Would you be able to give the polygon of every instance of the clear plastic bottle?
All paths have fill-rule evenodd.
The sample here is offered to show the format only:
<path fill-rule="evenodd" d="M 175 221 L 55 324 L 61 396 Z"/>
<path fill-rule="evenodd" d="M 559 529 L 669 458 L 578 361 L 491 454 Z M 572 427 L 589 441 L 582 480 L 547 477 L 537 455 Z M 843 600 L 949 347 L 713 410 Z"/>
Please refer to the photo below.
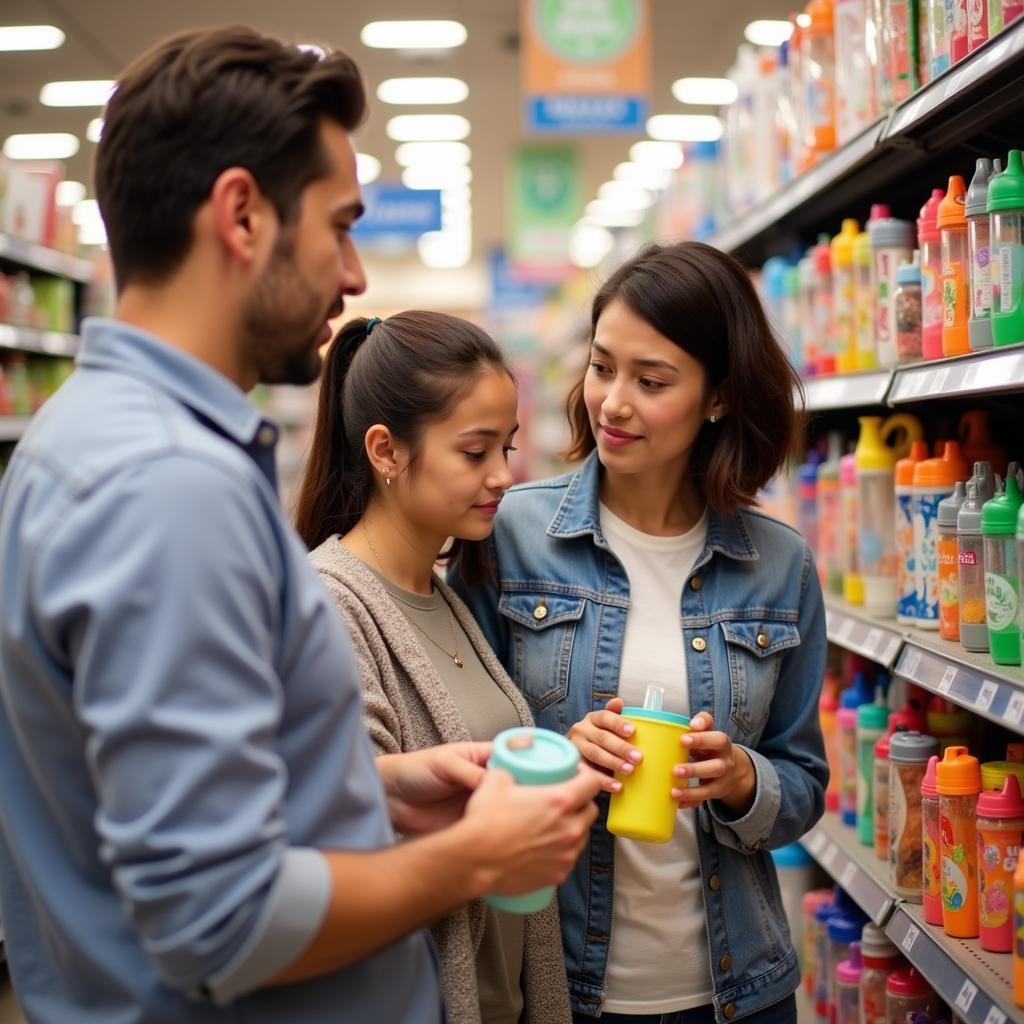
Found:
<path fill-rule="evenodd" d="M 922 785 L 930 759 L 938 753 L 938 744 L 934 737 L 913 730 L 893 735 L 890 743 L 889 812 L 889 874 L 890 882 L 897 894 L 910 902 L 919 903 L 922 899 L 923 877 L 923 836 Z"/>
<path fill-rule="evenodd" d="M 936 188 L 921 209 L 917 223 L 917 238 L 920 255 L 922 281 L 922 354 L 924 359 L 942 358 L 942 333 L 943 311 L 941 247 L 941 234 L 937 225 L 938 210 L 945 196 L 943 190 Z"/>
<path fill-rule="evenodd" d="M 839 555 L 840 539 L 840 513 L 839 464 L 843 454 L 843 435 L 837 431 L 830 431 L 828 435 L 826 460 L 818 466 L 817 487 L 818 563 L 823 587 L 827 592 L 838 596 L 842 595 L 842 567 Z"/>
<path fill-rule="evenodd" d="M 863 0 L 836 0 L 834 16 L 835 26 L 836 97 L 837 107 L 837 144 L 842 146 L 860 132 L 874 118 L 871 71 L 868 63 L 866 45 L 866 5 Z"/>
<path fill-rule="evenodd" d="M 879 367 L 887 368 L 897 365 L 895 299 L 897 270 L 900 264 L 911 260 L 915 233 L 911 223 L 887 215 L 869 220 L 868 227 L 873 257 L 876 298 L 875 342 Z"/>
<path fill-rule="evenodd" d="M 952 0 L 922 0 L 926 5 L 926 20 L 931 61 L 931 78 L 936 77 L 950 67 L 950 53 L 949 24 L 947 17 L 947 4 L 951 4 Z"/>
<path fill-rule="evenodd" d="M 1000 665 L 1019 665 L 1021 661 L 1021 634 L 1019 614 L 1020 583 L 1017 561 L 1016 530 L 1022 499 L 1014 470 L 1016 465 L 1011 463 L 1005 485 L 1005 493 L 994 497 L 983 506 L 982 517 L 986 588 L 986 614 L 989 637 L 989 648 L 993 661 Z"/>
<path fill-rule="evenodd" d="M 860 984 L 863 971 L 863 963 L 860 941 L 850 943 L 848 959 L 840 962 L 836 970 L 836 1009 L 835 1024 L 860 1024 L 861 1019 L 860 1000 Z"/>
<path fill-rule="evenodd" d="M 860 574 L 857 527 L 858 519 L 857 505 L 858 495 L 855 454 L 851 453 L 840 459 L 840 513 L 841 527 L 840 558 L 843 568 L 843 599 L 851 604 L 862 605 L 864 600 L 863 580 Z"/>
<path fill-rule="evenodd" d="M 886 984 L 891 974 L 905 964 L 901 955 L 882 929 L 868 922 L 862 931 L 861 948 L 863 967 L 860 982 L 861 1021 L 865 1024 L 887 1024 L 886 1011 Z"/>
<path fill-rule="evenodd" d="M 820 905 L 814 913 L 813 936 L 814 961 L 813 966 L 814 981 L 813 994 L 816 1015 L 819 1022 L 828 1022 L 829 982 L 829 955 L 828 920 L 836 912 L 834 900 Z"/>
<path fill-rule="evenodd" d="M 873 703 L 860 705 L 857 710 L 856 731 L 857 755 L 857 822 L 858 836 L 862 845 L 874 846 L 874 803 L 876 796 L 874 790 L 874 753 L 876 743 L 884 737 L 888 728 L 889 713 L 884 694 L 879 686 Z"/>
<path fill-rule="evenodd" d="M 967 235 L 967 220 L 964 212 L 966 200 L 966 186 L 961 175 L 952 175 L 949 180 L 946 196 L 940 205 L 937 220 L 941 238 L 943 314 L 942 345 L 944 356 L 962 355 L 970 351 L 968 326 L 969 308 L 968 304 L 970 269 Z"/>
<path fill-rule="evenodd" d="M 956 63 L 966 57 L 969 51 L 968 28 L 968 9 L 969 0 L 952 0 L 952 24 L 950 32 L 950 55 L 951 63 Z"/>
<path fill-rule="evenodd" d="M 1024 164 L 1020 150 L 1014 149 L 1009 152 L 1006 170 L 989 181 L 987 207 L 991 217 L 991 245 L 995 250 L 992 278 L 992 325 L 993 341 L 996 346 L 1010 345 L 1024 340 Z"/>
<path fill-rule="evenodd" d="M 989 648 L 986 615 L 984 548 L 982 533 L 982 507 L 994 494 L 996 485 L 990 462 L 984 461 L 974 463 L 974 472 L 966 487 L 966 497 L 957 515 L 957 539 L 960 604 L 960 641 L 966 651 L 987 652 Z"/>
<path fill-rule="evenodd" d="M 959 614 L 960 610 L 959 591 L 957 517 L 966 496 L 965 485 L 962 481 L 957 481 L 953 494 L 939 502 L 937 519 L 938 523 L 937 558 L 939 625 L 940 636 L 944 639 L 959 640 Z"/>
<path fill-rule="evenodd" d="M 815 915 L 820 907 L 832 904 L 832 889 L 816 889 L 805 893 L 802 899 L 803 925 L 802 961 L 804 992 L 813 999 L 815 982 Z"/>
<path fill-rule="evenodd" d="M 939 1006 L 938 999 L 931 987 L 914 967 L 900 968 L 891 974 L 887 982 L 886 993 L 887 1010 L 886 1015 L 887 1024 L 906 1024 L 908 1014 L 918 1011 L 933 1013 Z"/>
<path fill-rule="evenodd" d="M 872 703 L 873 695 L 863 674 L 856 673 L 853 685 L 840 692 L 840 706 L 837 716 L 837 729 L 839 740 L 839 753 L 841 773 L 840 784 L 840 812 L 843 823 L 852 827 L 856 826 L 858 798 L 857 786 L 858 768 L 857 719 L 859 706 Z"/>
<path fill-rule="evenodd" d="M 849 959 L 851 944 L 860 941 L 865 918 L 859 914 L 839 914 L 829 918 L 827 930 L 828 934 L 828 967 L 829 977 L 828 1000 L 828 1013 L 830 1022 L 835 1022 L 838 1005 L 838 968 L 841 963 Z"/>
<path fill-rule="evenodd" d="M 846 217 L 842 222 L 841 231 L 831 240 L 834 321 L 838 372 L 847 373 L 857 371 L 854 246 L 859 230 L 858 221 Z"/>
<path fill-rule="evenodd" d="M 869 234 L 866 230 L 858 233 L 853 245 L 856 365 L 857 370 L 874 369 L 877 365 L 877 357 L 874 340 L 875 306 L 875 289 L 873 281 L 872 257 Z"/>
<path fill-rule="evenodd" d="M 912 443 L 909 455 L 897 461 L 894 474 L 896 559 L 897 563 L 897 621 L 904 624 L 914 624 L 917 614 L 917 601 L 914 536 L 914 508 L 913 475 L 915 466 L 929 457 L 928 447 L 926 441 L 920 440 Z"/>
<path fill-rule="evenodd" d="M 915 249 L 911 263 L 902 263 L 897 270 L 897 285 L 895 298 L 896 338 L 897 358 L 901 364 L 917 362 L 922 359 L 922 301 L 921 272 L 919 260 L 919 251 Z"/>
<path fill-rule="evenodd" d="M 836 328 L 831 239 L 827 234 L 821 233 L 818 238 L 818 243 L 811 249 L 815 275 L 815 333 L 818 346 L 818 373 L 823 374 L 835 374 L 838 364 L 839 346 Z"/>
<path fill-rule="evenodd" d="M 965 209 L 968 226 L 968 243 L 970 274 L 970 315 L 968 326 L 970 348 L 976 351 L 992 348 L 991 312 L 992 292 L 990 257 L 990 223 L 987 207 L 988 183 L 993 173 L 993 161 L 983 157 L 977 159 L 975 172 L 968 190 Z"/>
<path fill-rule="evenodd" d="M 918 74 L 918 40 L 916 18 L 916 0 L 886 0 L 884 7 L 885 24 L 884 36 L 888 58 L 891 97 L 893 106 L 903 102 L 919 87 Z"/>
<path fill-rule="evenodd" d="M 804 376 L 813 377 L 819 373 L 819 347 L 817 303 L 817 279 L 814 261 L 810 251 L 798 262 L 799 304 Z"/>
<path fill-rule="evenodd" d="M 809 21 L 803 26 L 802 43 L 803 48 L 802 63 L 808 119 L 805 142 L 813 160 L 834 149 L 836 142 L 835 57 L 834 44 L 834 0 L 811 0 L 804 11 Z"/>

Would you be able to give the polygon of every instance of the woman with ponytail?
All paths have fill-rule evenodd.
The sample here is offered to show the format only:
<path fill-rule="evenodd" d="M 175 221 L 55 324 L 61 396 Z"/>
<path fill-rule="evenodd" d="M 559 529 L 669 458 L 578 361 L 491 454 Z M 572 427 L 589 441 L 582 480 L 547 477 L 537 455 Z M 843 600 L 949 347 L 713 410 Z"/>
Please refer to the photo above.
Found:
<path fill-rule="evenodd" d="M 481 542 L 490 535 L 498 505 L 512 482 L 507 459 L 517 427 L 517 390 L 510 371 L 493 339 L 469 322 L 439 313 L 409 311 L 385 319 L 355 319 L 342 328 L 326 355 L 311 453 L 299 495 L 296 526 L 349 629 L 362 675 L 366 724 L 378 755 L 415 750 L 447 742 L 490 740 L 502 729 L 533 723 L 529 707 L 492 652 L 465 605 L 433 570 L 436 563 L 456 553 L 472 575 L 482 575 Z M 433 926 L 451 1024 L 569 1024 L 570 1013 L 556 907 L 526 917 L 500 912 L 478 901 Z"/>
<path fill-rule="evenodd" d="M 588 762 L 605 773 L 608 795 L 626 787 L 642 755 L 629 741 L 635 729 L 621 713 L 624 705 L 641 706 L 648 686 L 663 690 L 662 709 L 692 716 L 668 790 L 678 805 L 674 833 L 664 846 L 616 837 L 607 831 L 607 793 L 585 854 L 559 893 L 572 1004 L 578 1021 L 710 1024 L 734 1019 L 765 1024 L 794 1023 L 798 961 L 789 937 L 770 849 L 796 842 L 822 815 L 827 769 L 816 711 L 826 652 L 823 602 L 810 552 L 800 534 L 754 510 L 759 490 L 782 469 L 798 443 L 797 378 L 774 335 L 745 271 L 733 258 L 698 242 L 648 247 L 613 273 L 594 298 L 586 368 L 569 395 L 570 459 L 583 460 L 577 472 L 514 488 L 503 501 L 493 534 L 492 581 L 469 586 L 456 570 L 452 578 L 542 725 L 568 734 Z"/>

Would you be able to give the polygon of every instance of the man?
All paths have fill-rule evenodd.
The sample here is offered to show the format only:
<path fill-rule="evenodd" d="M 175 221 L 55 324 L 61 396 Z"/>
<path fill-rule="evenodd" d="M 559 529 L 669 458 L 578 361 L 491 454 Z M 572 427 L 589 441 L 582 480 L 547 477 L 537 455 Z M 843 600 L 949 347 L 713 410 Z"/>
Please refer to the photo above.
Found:
<path fill-rule="evenodd" d="M 75 374 L 31 424 L 0 486 L 0 680 L 0 899 L 15 987 L 31 1022 L 335 1022 L 432 1024 L 442 1017 L 435 965 L 423 925 L 491 889 L 514 894 L 563 879 L 585 841 L 598 784 L 589 773 L 550 789 L 515 787 L 504 773 L 484 773 L 487 745 L 469 744 L 374 760 L 363 726 L 354 659 L 339 620 L 278 506 L 274 477 L 275 430 L 243 396 L 257 381 L 303 384 L 316 378 L 328 321 L 366 282 L 348 233 L 361 210 L 350 134 L 365 113 L 358 70 L 344 55 L 319 58 L 240 28 L 185 33 L 159 44 L 125 72 L 108 106 L 95 177 L 118 285 L 117 320 L 88 322 Z M 396 846 L 392 828 L 419 837 Z"/>

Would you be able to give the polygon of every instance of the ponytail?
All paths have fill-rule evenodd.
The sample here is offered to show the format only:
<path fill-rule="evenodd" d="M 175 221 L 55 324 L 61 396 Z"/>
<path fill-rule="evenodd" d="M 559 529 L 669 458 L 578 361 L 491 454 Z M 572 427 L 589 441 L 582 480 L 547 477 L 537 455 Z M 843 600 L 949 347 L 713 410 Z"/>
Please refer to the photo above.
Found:
<path fill-rule="evenodd" d="M 357 317 L 343 326 L 330 344 L 323 365 L 315 426 L 296 504 L 295 527 L 310 551 L 335 534 L 344 535 L 354 527 L 366 509 L 372 490 L 371 469 L 363 448 L 363 436 L 348 438 L 344 422 L 344 387 L 353 359 L 368 335 L 369 320 Z"/>

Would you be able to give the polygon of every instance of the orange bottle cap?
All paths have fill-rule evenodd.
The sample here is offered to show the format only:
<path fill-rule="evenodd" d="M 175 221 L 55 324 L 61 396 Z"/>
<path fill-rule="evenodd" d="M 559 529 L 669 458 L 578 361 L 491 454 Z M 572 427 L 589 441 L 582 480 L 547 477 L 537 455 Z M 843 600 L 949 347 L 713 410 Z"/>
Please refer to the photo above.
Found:
<path fill-rule="evenodd" d="M 979 760 L 968 752 L 968 748 L 961 746 L 951 746 L 946 748 L 943 758 L 936 765 L 936 789 L 940 795 L 971 795 L 981 792 L 981 777 Z"/>
<path fill-rule="evenodd" d="M 922 440 L 912 442 L 909 454 L 896 462 L 895 471 L 895 485 L 912 486 L 916 464 L 925 460 L 929 457 L 928 443 Z"/>
<path fill-rule="evenodd" d="M 962 226 L 966 231 L 966 222 L 965 207 L 967 190 L 963 177 L 954 174 L 950 178 L 946 196 L 938 206 L 937 223 L 938 228 Z"/>
<path fill-rule="evenodd" d="M 923 460 L 915 465 L 913 473 L 913 486 L 933 487 L 954 486 L 957 481 L 965 481 L 970 477 L 970 472 L 957 441 L 947 441 L 941 457 Z"/>

